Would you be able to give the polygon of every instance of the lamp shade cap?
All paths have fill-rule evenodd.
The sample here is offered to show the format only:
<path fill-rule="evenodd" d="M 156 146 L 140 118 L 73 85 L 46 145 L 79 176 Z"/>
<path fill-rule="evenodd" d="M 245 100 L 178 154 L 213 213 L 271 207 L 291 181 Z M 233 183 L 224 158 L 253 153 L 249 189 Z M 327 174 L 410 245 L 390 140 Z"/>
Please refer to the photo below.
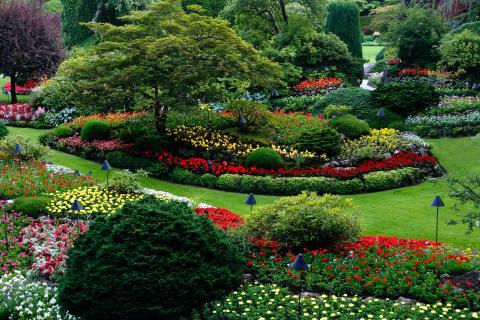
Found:
<path fill-rule="evenodd" d="M 290 268 L 296 270 L 307 270 L 309 269 L 309 265 L 306 263 L 302 254 L 299 254 L 296 258 L 294 262 L 290 264 Z"/>
<path fill-rule="evenodd" d="M 255 198 L 253 194 L 254 193 L 250 193 L 247 197 L 246 201 L 245 199 L 245 204 L 250 205 L 256 205 L 257 203 Z"/>
<path fill-rule="evenodd" d="M 385 116 L 385 112 L 383 108 L 381 108 L 376 114 L 377 117 L 379 118 L 383 118 Z"/>
<path fill-rule="evenodd" d="M 442 200 L 440 196 L 437 195 L 434 199 L 431 205 L 435 207 L 444 207 L 445 205 Z"/>
<path fill-rule="evenodd" d="M 19 153 L 25 150 L 23 146 L 17 143 L 15 147 L 15 151 L 18 153 Z"/>
<path fill-rule="evenodd" d="M 106 159 L 105 161 L 104 159 L 104 161 L 102 165 L 101 170 L 111 170 L 112 168 Z"/>
<path fill-rule="evenodd" d="M 79 211 L 84 209 L 84 208 L 80 203 L 78 200 L 79 199 L 75 199 L 71 207 L 71 210 L 75 211 Z"/>

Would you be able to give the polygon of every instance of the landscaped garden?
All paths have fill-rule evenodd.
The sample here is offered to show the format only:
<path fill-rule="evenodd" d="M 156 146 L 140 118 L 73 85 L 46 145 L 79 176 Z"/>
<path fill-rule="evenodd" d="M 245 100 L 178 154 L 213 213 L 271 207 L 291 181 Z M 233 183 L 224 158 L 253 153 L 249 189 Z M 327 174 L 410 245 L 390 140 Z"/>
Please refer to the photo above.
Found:
<path fill-rule="evenodd" d="M 434 8 L 421 1 L 295 1 L 211 0 L 103 1 L 0 1 L 0 85 L 0 266 L 0 319 L 219 319 L 479 319 L 480 313 L 480 78 L 480 8 L 476 3 L 440 1 Z"/>

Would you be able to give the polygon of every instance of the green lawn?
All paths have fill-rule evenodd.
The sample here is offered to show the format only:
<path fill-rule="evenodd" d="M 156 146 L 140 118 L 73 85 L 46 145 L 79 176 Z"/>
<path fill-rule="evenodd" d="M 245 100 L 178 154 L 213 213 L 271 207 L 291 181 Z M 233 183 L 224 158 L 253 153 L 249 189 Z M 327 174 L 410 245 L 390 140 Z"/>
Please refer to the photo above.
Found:
<path fill-rule="evenodd" d="M 382 50 L 383 46 L 362 46 L 363 54 L 363 58 L 367 60 L 368 60 L 369 63 L 374 63 L 376 60 L 376 55 Z"/>
<path fill-rule="evenodd" d="M 5 82 L 9 82 L 10 80 L 10 78 L 6 77 L 1 77 L 0 75 L 0 104 L 9 104 L 11 101 L 11 96 L 9 95 L 4 94 L 3 87 Z M 17 95 L 19 103 L 25 103 L 29 101 L 29 96 L 23 95 Z"/>
<path fill-rule="evenodd" d="M 463 213 L 452 210 L 453 200 L 448 197 L 448 186 L 443 178 L 435 181 L 428 181 L 416 186 L 368 194 L 354 195 L 352 197 L 361 214 L 363 234 L 378 234 L 421 239 L 434 239 L 435 233 L 435 209 L 430 206 L 435 195 L 440 195 L 446 204 L 446 208 L 441 208 L 440 230 L 439 234 L 440 240 L 457 247 L 471 247 L 480 248 L 480 230 L 476 231 L 471 235 L 465 236 L 465 226 L 461 225 L 453 226 L 447 226 L 447 222 L 453 218 L 457 218 Z M 439 139 L 431 140 L 433 151 L 449 174 L 453 176 L 464 176 L 468 174 L 480 174 L 480 136 L 451 139 Z M 166 191 L 220 207 L 225 207 L 244 215 L 249 213 L 249 207 L 243 204 L 246 195 L 177 184 L 151 178 L 147 178 L 142 181 L 145 187 Z M 85 172 L 92 171 L 95 178 L 105 180 L 105 173 L 100 170 L 99 164 L 74 156 L 53 150 L 45 159 L 52 162 Z M 11 133 L 18 133 L 36 140 L 44 130 L 9 128 Z M 269 204 L 277 197 L 269 196 L 256 196 L 258 204 Z"/>

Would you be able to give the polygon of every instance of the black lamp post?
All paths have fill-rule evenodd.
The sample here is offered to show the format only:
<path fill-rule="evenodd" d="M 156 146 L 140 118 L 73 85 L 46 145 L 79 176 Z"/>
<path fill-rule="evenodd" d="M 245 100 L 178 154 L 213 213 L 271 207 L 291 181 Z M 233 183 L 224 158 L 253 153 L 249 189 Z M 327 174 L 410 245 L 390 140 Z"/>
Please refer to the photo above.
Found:
<path fill-rule="evenodd" d="M 300 320 L 302 316 L 301 300 L 302 286 L 304 278 L 303 271 L 305 271 L 309 270 L 310 266 L 306 263 L 302 254 L 299 254 L 296 258 L 294 262 L 288 266 L 292 269 L 300 272 L 300 283 L 298 297 L 298 319 Z"/>
<path fill-rule="evenodd" d="M 245 126 L 247 122 L 246 121 L 245 117 L 242 115 L 241 117 L 240 115 L 239 122 L 239 123 L 241 127 Z"/>
<path fill-rule="evenodd" d="M 251 211 L 253 210 L 253 206 L 257 204 L 256 200 L 253 194 L 254 193 L 250 193 L 247 197 L 247 198 L 244 203 L 251 206 Z"/>
<path fill-rule="evenodd" d="M 84 208 L 80 203 L 78 199 L 75 199 L 71 207 L 71 210 L 76 212 L 77 214 L 77 220 L 79 220 L 79 211 L 84 210 Z"/>
<path fill-rule="evenodd" d="M 107 171 L 107 188 L 108 190 L 109 178 L 109 171 L 113 169 L 112 168 L 108 162 L 109 161 L 105 160 L 104 161 L 102 165 L 101 170 L 106 171 Z"/>
<path fill-rule="evenodd" d="M 22 171 L 21 156 L 20 158 L 21 153 L 25 150 L 23 146 L 17 143 L 15 147 L 15 151 L 18 157 L 19 163 L 19 167 L 20 173 L 22 176 Z"/>
<path fill-rule="evenodd" d="M 437 195 L 434 199 L 431 205 L 434 207 L 436 207 L 436 236 L 435 240 L 437 245 L 438 245 L 438 234 L 439 216 L 439 207 L 444 207 L 445 205 L 442 200 L 440 196 Z"/>

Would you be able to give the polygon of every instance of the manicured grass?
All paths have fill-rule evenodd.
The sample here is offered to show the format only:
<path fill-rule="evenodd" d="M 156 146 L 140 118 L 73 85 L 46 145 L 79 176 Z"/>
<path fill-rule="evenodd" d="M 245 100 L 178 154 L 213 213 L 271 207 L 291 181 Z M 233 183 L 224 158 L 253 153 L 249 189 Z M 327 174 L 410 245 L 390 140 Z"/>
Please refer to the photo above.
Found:
<path fill-rule="evenodd" d="M 363 58 L 367 60 L 368 60 L 369 63 L 374 63 L 375 61 L 376 55 L 382 50 L 383 46 L 362 46 L 363 50 Z"/>
<path fill-rule="evenodd" d="M 378 234 L 421 239 L 435 240 L 435 208 L 431 207 L 431 203 L 435 195 L 441 195 L 447 207 L 440 209 L 439 240 L 455 247 L 471 247 L 480 248 L 480 229 L 469 236 L 465 235 L 465 226 L 461 224 L 454 226 L 447 226 L 448 221 L 459 218 L 463 212 L 457 212 L 451 208 L 454 201 L 448 197 L 448 186 L 444 178 L 440 178 L 425 182 L 420 185 L 381 192 L 351 196 L 361 215 L 363 234 Z M 472 174 L 480 174 L 480 136 L 450 139 L 436 139 L 430 141 L 434 152 L 450 176 L 461 177 Z M 245 194 L 225 192 L 196 187 L 177 184 L 151 178 L 147 178 L 142 181 L 145 187 L 166 191 L 220 207 L 224 207 L 246 216 L 251 209 L 242 203 L 247 198 Z M 100 170 L 99 164 L 74 156 L 52 150 L 45 160 L 85 172 L 92 171 L 94 177 L 101 181 L 105 180 L 105 173 Z M 29 137 L 36 140 L 45 130 L 18 128 L 9 128 L 11 133 L 18 133 Z M 269 196 L 256 196 L 258 204 L 268 204 L 274 201 L 277 197 Z"/>
<path fill-rule="evenodd" d="M 3 91 L 4 84 L 5 82 L 9 82 L 11 78 L 7 77 L 1 77 L 0 75 L 0 104 L 10 104 L 11 100 L 11 96 L 9 95 L 4 94 L 4 89 Z M 29 96 L 23 95 L 17 95 L 17 96 L 19 103 L 27 103 L 29 100 Z"/>

